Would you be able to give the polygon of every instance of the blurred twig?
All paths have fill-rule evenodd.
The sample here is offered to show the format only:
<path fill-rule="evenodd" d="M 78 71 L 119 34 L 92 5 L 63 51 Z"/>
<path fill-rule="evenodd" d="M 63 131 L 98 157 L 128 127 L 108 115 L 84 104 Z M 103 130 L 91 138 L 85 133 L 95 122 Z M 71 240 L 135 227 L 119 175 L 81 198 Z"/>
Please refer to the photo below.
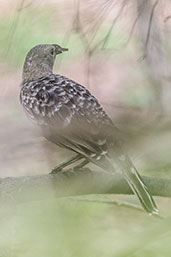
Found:
<path fill-rule="evenodd" d="M 132 38 L 133 34 L 134 31 L 137 24 L 137 22 L 139 18 L 140 15 L 138 14 L 133 23 L 130 31 L 129 36 L 127 40 L 124 45 L 125 48 L 129 43 Z"/>
<path fill-rule="evenodd" d="M 117 200 L 116 202 L 116 200 L 108 199 L 103 199 L 103 200 L 96 197 L 95 199 L 94 196 L 92 200 L 92 198 L 88 198 L 84 196 L 73 196 L 75 197 L 70 197 L 68 198 L 74 200 L 79 201 L 90 202 L 101 203 L 115 205 L 121 207 L 119 206 L 124 207 L 125 207 L 137 210 L 138 211 L 142 211 L 142 212 L 144 211 L 142 207 L 135 204 L 125 202 Z"/>
<path fill-rule="evenodd" d="M 159 0 L 152 1 L 150 0 L 136 0 L 137 4 L 137 14 L 139 15 L 138 24 L 139 38 L 141 39 L 143 55 L 141 60 L 144 60 L 145 67 L 151 86 L 152 91 L 153 89 L 154 98 L 152 102 L 152 106 L 157 110 L 162 113 L 167 112 L 168 106 L 170 113 L 170 108 L 166 99 L 168 99 L 168 92 L 165 87 L 170 87 L 170 55 L 166 49 L 166 42 L 168 42 L 167 36 L 162 29 L 159 20 L 157 16 L 157 6 L 159 9 Z M 160 12 L 164 11 L 161 8 Z"/>
<path fill-rule="evenodd" d="M 101 46 L 101 49 L 104 49 L 108 41 L 114 26 L 118 19 L 122 14 L 125 7 L 128 1 L 129 0 L 123 0 L 120 8 L 116 16 L 113 20 L 111 25 L 109 29 L 104 37 L 94 44 L 93 45 L 93 40 L 96 39 L 96 36 L 105 19 L 112 9 L 111 7 L 113 3 L 112 1 L 106 2 L 102 8 L 99 8 L 95 17 L 95 21 L 92 26 L 90 26 L 89 32 L 87 29 L 86 34 L 83 28 L 83 27 L 80 15 L 80 0 L 76 0 L 76 7 L 75 20 L 73 28 L 73 31 L 77 32 L 85 49 L 86 61 L 86 71 L 87 87 L 90 87 L 90 75 L 91 67 L 90 69 L 91 59 L 96 50 Z M 90 33 L 92 31 L 95 33 Z"/>
<path fill-rule="evenodd" d="M 153 6 L 152 7 L 151 14 L 150 15 L 149 24 L 147 32 L 147 35 L 144 48 L 145 48 L 144 58 L 145 58 L 148 45 L 148 44 L 150 37 L 152 22 L 154 14 L 154 11 L 159 1 L 160 0 L 156 0 Z"/>
<path fill-rule="evenodd" d="M 131 209 L 142 212 L 144 212 L 144 209 L 140 206 L 135 204 L 122 201 L 118 200 L 106 199 L 100 199 L 99 196 L 93 197 L 93 198 L 91 197 L 79 196 L 76 196 L 72 197 L 68 197 L 68 198 L 73 200 L 86 202 L 99 203 L 114 205 L 119 207 L 123 207 Z M 160 219 L 164 218 L 163 216 L 156 214 L 158 215 L 154 214 L 153 213 L 153 218 L 154 216 Z"/>
<path fill-rule="evenodd" d="M 105 37 L 104 38 L 103 44 L 102 45 L 102 49 L 104 49 L 106 44 L 107 44 L 108 41 L 114 26 L 119 17 L 121 16 L 123 12 L 128 0 L 124 0 L 122 3 L 121 7 L 118 13 L 115 18 L 114 18 L 112 23 Z"/>

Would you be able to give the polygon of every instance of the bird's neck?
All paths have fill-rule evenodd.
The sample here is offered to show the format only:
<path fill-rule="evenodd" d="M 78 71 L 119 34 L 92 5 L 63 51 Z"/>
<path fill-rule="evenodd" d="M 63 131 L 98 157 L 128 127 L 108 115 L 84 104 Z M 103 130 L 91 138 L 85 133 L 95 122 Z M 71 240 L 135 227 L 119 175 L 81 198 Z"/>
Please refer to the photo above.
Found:
<path fill-rule="evenodd" d="M 36 64 L 35 68 L 34 65 L 30 66 L 26 65 L 24 65 L 23 69 L 22 80 L 22 84 L 30 81 L 36 80 L 42 77 L 45 77 L 51 74 L 52 74 L 52 67 L 51 67 L 48 65 L 42 63 L 38 65 Z"/>

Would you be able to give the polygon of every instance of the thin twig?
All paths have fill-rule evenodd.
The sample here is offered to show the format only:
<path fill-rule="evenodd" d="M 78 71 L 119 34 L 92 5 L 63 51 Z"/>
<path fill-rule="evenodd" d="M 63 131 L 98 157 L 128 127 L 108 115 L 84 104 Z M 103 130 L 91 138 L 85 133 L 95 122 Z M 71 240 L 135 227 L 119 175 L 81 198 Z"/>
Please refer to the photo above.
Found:
<path fill-rule="evenodd" d="M 87 202 L 98 203 L 114 205 L 120 207 L 128 208 L 131 209 L 145 213 L 143 208 L 141 206 L 131 203 L 126 202 L 124 201 L 108 199 L 100 199 L 99 196 L 93 197 L 92 199 L 89 195 L 88 197 L 82 196 L 74 196 L 72 197 L 67 197 L 67 199 L 71 199 L 77 201 Z M 150 216 L 152 216 L 159 219 L 163 219 L 165 217 L 158 214 L 153 214 Z"/>
<path fill-rule="evenodd" d="M 118 13 L 114 19 L 108 32 L 104 39 L 104 41 L 101 48 L 104 49 L 106 44 L 107 44 L 107 42 L 112 31 L 115 24 L 122 14 L 125 8 L 126 4 L 128 0 L 124 0 L 122 3 L 121 7 Z"/>
<path fill-rule="evenodd" d="M 137 16 L 134 21 L 132 25 L 130 33 L 128 38 L 124 45 L 125 48 L 129 43 L 132 38 L 133 34 L 134 31 L 137 24 L 137 22 L 140 16 L 140 14 L 138 15 Z"/>
<path fill-rule="evenodd" d="M 145 42 L 144 59 L 146 57 L 148 45 L 149 43 L 150 36 L 152 25 L 153 18 L 155 9 L 156 8 L 158 3 L 159 3 L 159 0 L 156 0 L 152 8 L 150 15 L 149 24 L 147 32 L 146 41 Z"/>
<path fill-rule="evenodd" d="M 112 10 L 113 1 L 112 3 L 112 1 L 108 3 L 106 1 L 106 5 L 102 8 L 104 9 L 100 9 L 99 7 L 99 15 L 96 14 L 96 20 L 93 25 L 93 26 L 89 28 L 94 31 L 94 33 L 91 38 L 89 42 L 92 43 L 96 36 L 100 28 L 104 22 L 105 20 Z M 87 31 L 88 34 L 90 32 L 91 34 L 91 31 Z"/>
<path fill-rule="evenodd" d="M 118 200 L 107 199 L 103 199 L 103 200 L 99 198 L 96 196 L 95 200 L 93 197 L 93 199 L 89 197 L 90 198 L 88 198 L 84 196 L 75 196 L 73 197 L 68 197 L 68 198 L 73 200 L 87 202 L 98 203 L 102 203 L 106 204 L 115 205 L 120 207 L 124 207 L 134 209 L 138 211 L 144 212 L 143 208 L 142 207 L 135 204 L 130 203 Z"/>

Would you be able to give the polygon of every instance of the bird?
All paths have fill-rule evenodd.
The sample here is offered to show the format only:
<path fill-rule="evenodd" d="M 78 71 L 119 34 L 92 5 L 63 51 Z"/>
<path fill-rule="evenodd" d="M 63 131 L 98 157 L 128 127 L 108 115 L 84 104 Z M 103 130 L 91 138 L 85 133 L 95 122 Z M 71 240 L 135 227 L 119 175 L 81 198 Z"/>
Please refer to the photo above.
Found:
<path fill-rule="evenodd" d="M 25 58 L 22 75 L 22 81 L 20 87 L 20 101 L 28 117 L 41 128 L 42 134 L 46 139 L 59 146 L 70 150 L 78 154 L 67 163 L 73 163 L 78 160 L 83 159 L 82 167 L 90 162 L 108 172 L 120 172 L 124 177 L 134 193 L 138 198 L 142 206 L 147 213 L 151 215 L 155 215 L 159 213 L 157 205 L 130 158 L 124 149 L 123 142 L 120 131 L 116 127 L 99 102 L 91 93 L 87 88 L 69 78 L 59 74 L 54 74 L 53 71 L 56 56 L 68 50 L 57 44 L 40 44 L 33 47 L 27 54 Z"/>

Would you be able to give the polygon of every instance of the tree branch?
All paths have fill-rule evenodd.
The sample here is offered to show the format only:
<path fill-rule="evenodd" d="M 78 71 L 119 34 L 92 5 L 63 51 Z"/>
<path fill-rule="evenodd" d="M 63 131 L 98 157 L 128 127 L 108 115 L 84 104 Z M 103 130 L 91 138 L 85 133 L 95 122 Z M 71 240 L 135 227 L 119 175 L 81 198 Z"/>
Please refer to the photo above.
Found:
<path fill-rule="evenodd" d="M 87 168 L 78 171 L 68 170 L 64 172 L 60 172 L 54 175 L 49 174 L 47 175 L 34 176 L 20 177 L 13 177 L 0 179 L 0 202 L 7 203 L 18 203 L 31 201 L 38 200 L 68 196 L 80 195 L 89 194 L 133 194 L 130 188 L 125 180 L 121 174 L 117 174 L 107 173 L 100 171 L 92 171 Z M 164 179 L 148 177 L 142 177 L 153 195 L 157 196 L 170 197 L 171 195 L 171 179 Z"/>

